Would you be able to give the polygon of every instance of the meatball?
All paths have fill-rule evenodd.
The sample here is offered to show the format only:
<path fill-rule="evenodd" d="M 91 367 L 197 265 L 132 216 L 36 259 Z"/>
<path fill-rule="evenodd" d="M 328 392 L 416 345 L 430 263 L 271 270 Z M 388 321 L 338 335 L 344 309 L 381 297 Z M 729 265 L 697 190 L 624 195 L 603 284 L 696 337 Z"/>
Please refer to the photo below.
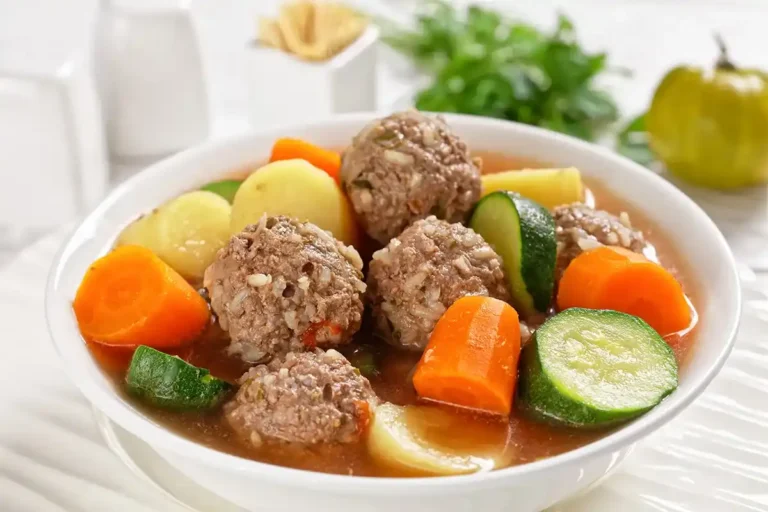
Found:
<path fill-rule="evenodd" d="M 303 223 L 284 216 L 271 217 L 263 216 L 257 224 L 247 226 L 242 232 L 232 237 L 228 245 L 219 251 L 216 259 L 204 273 L 204 286 L 209 291 L 211 305 L 220 325 L 230 336 L 230 353 L 238 355 L 247 362 L 265 361 L 273 356 L 316 346 L 330 347 L 346 343 L 360 327 L 363 310 L 362 295 L 367 287 L 362 280 L 362 260 L 355 249 L 344 245 L 327 232 L 310 223 Z"/>
<path fill-rule="evenodd" d="M 431 118 L 412 110 L 394 114 L 371 124 L 358 134 L 343 155 L 341 174 L 344 187 L 363 227 L 372 238 L 384 244 L 404 230 L 408 225 L 431 214 L 450 222 L 460 221 L 480 197 L 481 187 L 479 168 L 470 156 L 467 146 L 453 134 L 442 118 Z"/>
<path fill-rule="evenodd" d="M 447 308 L 461 297 L 471 295 L 489 296 L 507 301 L 509 297 L 500 258 L 482 237 L 469 228 L 457 223 L 451 224 L 431 216 L 413 224 L 384 248 L 374 253 L 368 274 L 369 298 L 377 332 L 393 345 L 412 350 L 423 350 L 437 321 Z"/>
<path fill-rule="evenodd" d="M 224 406 L 225 417 L 234 430 L 243 438 L 258 447 L 263 441 L 274 440 L 293 443 L 312 444 L 323 442 L 354 442 L 365 432 L 377 400 L 368 380 L 338 352 L 332 349 L 325 352 L 317 349 L 311 352 L 297 353 L 290 352 L 282 359 L 275 359 L 268 364 L 253 367 L 240 378 L 241 387 L 234 398 Z"/>
<path fill-rule="evenodd" d="M 581 203 L 558 206 L 554 211 L 554 218 L 556 226 L 557 252 L 556 279 L 558 280 L 569 263 L 584 250 L 601 245 L 619 246 L 640 253 L 645 249 L 646 243 L 642 232 L 632 228 L 628 214 L 623 211 L 619 217 L 602 210 L 596 210 L 591 207 Z"/>

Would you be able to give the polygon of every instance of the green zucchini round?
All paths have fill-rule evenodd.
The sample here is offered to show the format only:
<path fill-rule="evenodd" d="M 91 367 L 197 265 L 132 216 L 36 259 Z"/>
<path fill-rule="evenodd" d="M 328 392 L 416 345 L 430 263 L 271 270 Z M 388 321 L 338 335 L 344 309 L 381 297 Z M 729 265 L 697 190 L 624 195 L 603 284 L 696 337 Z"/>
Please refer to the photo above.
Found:
<path fill-rule="evenodd" d="M 196 367 L 175 356 L 164 353 L 147 346 L 139 346 L 133 356 L 126 377 L 126 388 L 130 394 L 154 406 L 165 409 L 184 411 L 209 409 L 217 406 L 232 388 L 230 384 L 211 375 L 207 369 Z"/>
<path fill-rule="evenodd" d="M 520 395 L 526 407 L 537 415 L 556 422 L 576 426 L 598 426 L 627 420 L 650 410 L 676 389 L 678 382 L 678 367 L 673 351 L 658 333 L 640 318 L 616 311 L 570 308 L 551 318 L 535 331 L 531 343 L 523 350 L 520 377 Z"/>

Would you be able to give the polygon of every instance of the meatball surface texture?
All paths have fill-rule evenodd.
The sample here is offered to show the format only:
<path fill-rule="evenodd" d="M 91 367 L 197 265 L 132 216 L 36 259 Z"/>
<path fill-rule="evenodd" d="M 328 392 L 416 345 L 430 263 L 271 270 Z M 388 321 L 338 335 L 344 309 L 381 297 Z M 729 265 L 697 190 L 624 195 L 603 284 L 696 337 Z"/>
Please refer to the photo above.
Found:
<path fill-rule="evenodd" d="M 556 278 L 558 282 L 563 272 L 570 262 L 583 251 L 603 245 L 622 247 L 641 254 L 646 247 L 646 241 L 642 232 L 633 228 L 628 213 L 622 212 L 618 217 L 604 210 L 597 210 L 580 202 L 556 207 L 553 214 L 556 228 L 557 248 Z"/>
<path fill-rule="evenodd" d="M 399 234 L 413 222 L 431 215 L 450 222 L 461 221 L 480 197 L 481 190 L 480 171 L 477 163 L 471 158 L 467 145 L 456 136 L 441 117 L 433 118 L 412 110 L 391 115 L 368 125 L 353 140 L 352 144 L 343 154 L 341 173 L 343 185 L 362 226 L 371 237 L 383 244 Z"/>
<path fill-rule="evenodd" d="M 368 274 L 368 296 L 377 332 L 393 345 L 412 350 L 423 350 L 437 321 L 448 307 L 460 297 L 471 295 L 490 296 L 508 302 L 510 298 L 504 276 L 501 257 L 472 229 L 457 223 L 451 224 L 431 216 L 413 224 L 384 248 L 374 253 Z"/>
<path fill-rule="evenodd" d="M 267 441 L 279 441 L 292 443 L 313 444 L 324 442 L 335 442 L 344 443 L 356 441 L 366 431 L 377 400 L 368 380 L 340 353 L 332 349 L 325 352 L 318 349 L 311 352 L 296 353 L 290 352 L 283 358 L 275 359 L 268 364 L 253 367 L 240 378 L 241 387 L 234 398 L 223 407 L 227 421 L 239 436 L 256 447 Z"/>
<path fill-rule="evenodd" d="M 363 310 L 362 299 L 366 286 L 362 279 L 362 261 L 356 250 L 339 242 L 329 233 L 310 223 L 297 221 L 283 216 L 271 217 L 263 216 L 257 224 L 250 225 L 232 238 L 205 272 L 204 285 L 210 296 L 212 310 L 217 316 L 220 325 L 230 336 L 230 352 L 249 362 L 263 362 L 274 356 L 316 347 L 328 348 L 348 342 L 360 326 Z"/>

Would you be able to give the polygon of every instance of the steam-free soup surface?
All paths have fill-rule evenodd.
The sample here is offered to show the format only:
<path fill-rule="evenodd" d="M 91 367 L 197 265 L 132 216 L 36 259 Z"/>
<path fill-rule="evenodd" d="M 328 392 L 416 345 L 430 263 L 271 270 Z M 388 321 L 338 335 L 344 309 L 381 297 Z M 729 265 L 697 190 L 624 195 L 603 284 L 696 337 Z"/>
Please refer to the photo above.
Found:
<path fill-rule="evenodd" d="M 192 440 L 224 452 L 259 461 L 289 467 L 331 473 L 370 476 L 409 476 L 379 465 L 369 456 L 364 442 L 344 445 L 319 445 L 311 447 L 274 444 L 267 444 L 257 449 L 237 439 L 219 411 L 205 413 L 175 413 L 145 406 L 129 397 L 134 404 L 159 423 Z M 510 419 L 506 420 L 451 408 L 452 419 L 445 429 L 434 428 L 429 431 L 432 439 L 446 445 L 482 448 L 492 442 L 500 448 L 505 465 L 517 465 L 556 455 L 582 446 L 610 434 L 615 429 L 584 430 L 550 425 L 528 418 L 524 411 L 514 409 Z M 411 373 L 421 355 L 397 350 L 372 337 L 370 328 L 364 323 L 353 344 L 341 351 L 351 357 L 359 344 L 372 347 L 377 356 L 379 374 L 369 379 L 380 400 L 402 405 L 418 404 L 411 382 Z M 670 241 L 631 204 L 593 181 L 585 180 L 597 207 L 616 213 L 626 211 L 630 216 L 634 227 L 642 230 L 655 249 L 662 264 L 673 271 L 685 288 L 693 303 L 697 303 L 696 289 L 686 276 L 686 268 Z M 237 358 L 228 356 L 225 350 L 228 344 L 227 334 L 213 324 L 199 339 L 177 354 L 192 364 L 209 369 L 213 375 L 234 382 L 246 371 L 247 366 Z M 115 389 L 123 390 L 124 373 L 130 354 L 117 354 L 91 344 L 91 351 L 115 381 Z M 483 172 L 490 173 L 514 169 L 546 167 L 540 164 L 505 155 L 477 152 L 483 159 Z M 695 336 L 695 329 L 684 335 L 670 340 L 680 362 L 686 358 Z M 360 248 L 364 258 L 371 253 L 369 248 Z"/>

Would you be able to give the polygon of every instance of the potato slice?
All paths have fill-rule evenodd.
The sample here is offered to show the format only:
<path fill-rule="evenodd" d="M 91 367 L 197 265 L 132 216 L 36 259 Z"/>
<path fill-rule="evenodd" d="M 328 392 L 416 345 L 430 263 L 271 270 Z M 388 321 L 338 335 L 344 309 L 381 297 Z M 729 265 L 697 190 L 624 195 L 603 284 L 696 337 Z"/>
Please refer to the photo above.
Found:
<path fill-rule="evenodd" d="M 328 174 L 305 161 L 300 159 L 273 162 L 263 167 L 252 174 L 243 182 L 235 196 L 232 207 L 231 234 L 239 233 L 247 225 L 257 223 L 263 214 L 274 215 L 285 215 L 303 221 L 309 221 L 330 232 L 338 239 L 348 244 L 353 244 L 356 240 L 356 229 L 353 214 L 347 199 L 335 181 Z"/>
<path fill-rule="evenodd" d="M 205 270 L 214 260 L 218 250 L 226 244 L 230 237 L 229 231 L 231 212 L 231 207 L 227 200 L 214 193 L 206 191 L 195 191 L 181 195 L 162 206 L 155 214 L 157 248 L 156 254 L 184 277 L 190 279 L 201 279 Z"/>
<path fill-rule="evenodd" d="M 166 203 L 154 211 L 141 217 L 126 227 L 119 236 L 116 245 L 138 245 L 148 248 L 184 277 L 188 279 L 201 279 L 205 270 L 213 261 L 218 250 L 226 244 L 230 237 L 231 207 L 228 201 L 219 195 L 208 191 L 194 191 L 182 195 Z"/>
<path fill-rule="evenodd" d="M 502 463 L 508 456 L 508 426 L 505 421 L 494 425 L 476 421 L 467 421 L 467 414 L 453 413 L 436 407 L 422 406 L 403 407 L 386 403 L 376 409 L 367 442 L 370 455 L 380 463 L 414 475 L 458 475 L 490 470 Z M 467 432 L 467 439 L 457 436 L 455 432 Z"/>
<path fill-rule="evenodd" d="M 151 250 L 156 254 L 159 245 L 157 240 L 156 219 L 155 211 L 142 216 L 130 224 L 122 231 L 117 240 L 116 246 L 131 245 L 137 245 L 145 247 Z"/>
<path fill-rule="evenodd" d="M 498 173 L 487 174 L 482 176 L 482 196 L 498 190 L 517 192 L 549 209 L 561 205 L 584 201 L 584 188 L 579 170 L 573 167 L 558 169 L 529 169 L 517 171 L 512 170 Z"/>

